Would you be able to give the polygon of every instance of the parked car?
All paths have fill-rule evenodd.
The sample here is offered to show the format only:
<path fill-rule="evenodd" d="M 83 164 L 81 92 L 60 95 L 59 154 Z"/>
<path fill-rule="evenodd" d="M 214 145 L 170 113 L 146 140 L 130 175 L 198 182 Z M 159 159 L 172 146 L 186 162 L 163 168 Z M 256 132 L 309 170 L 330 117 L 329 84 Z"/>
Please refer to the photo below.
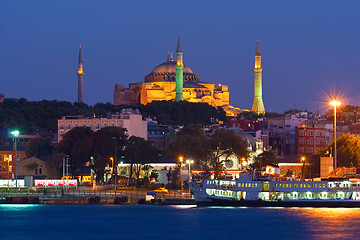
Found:
<path fill-rule="evenodd" d="M 160 188 L 159 188 L 155 190 L 154 191 L 154 192 L 159 193 L 168 193 L 169 192 L 168 189 L 164 188 L 166 187 L 162 187 Z"/>

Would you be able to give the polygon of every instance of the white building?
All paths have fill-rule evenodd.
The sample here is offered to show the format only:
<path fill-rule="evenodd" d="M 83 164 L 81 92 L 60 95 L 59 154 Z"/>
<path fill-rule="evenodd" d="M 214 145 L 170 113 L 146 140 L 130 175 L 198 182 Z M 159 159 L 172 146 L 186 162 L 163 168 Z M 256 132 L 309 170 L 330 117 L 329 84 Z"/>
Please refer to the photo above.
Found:
<path fill-rule="evenodd" d="M 123 109 L 120 113 L 110 114 L 107 115 L 107 118 L 93 118 L 78 116 L 64 116 L 58 120 L 58 142 L 60 142 L 64 134 L 70 130 L 75 127 L 79 127 L 84 126 L 88 127 L 94 131 L 96 131 L 102 128 L 111 126 L 115 127 L 119 127 L 126 128 L 129 136 L 134 136 L 141 137 L 147 140 L 147 121 L 143 119 L 142 115 L 140 114 L 138 110 L 128 109 Z"/>

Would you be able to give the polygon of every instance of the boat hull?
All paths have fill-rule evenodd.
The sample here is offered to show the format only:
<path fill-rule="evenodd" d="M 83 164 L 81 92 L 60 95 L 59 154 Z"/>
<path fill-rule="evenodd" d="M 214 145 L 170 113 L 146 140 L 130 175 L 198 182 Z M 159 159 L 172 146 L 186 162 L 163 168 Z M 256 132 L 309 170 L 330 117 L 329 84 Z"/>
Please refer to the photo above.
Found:
<path fill-rule="evenodd" d="M 228 199 L 212 198 L 208 198 L 209 201 L 198 201 L 196 202 L 198 206 L 232 206 L 255 207 L 320 207 L 343 208 L 360 208 L 360 201 L 348 200 L 302 200 L 280 201 L 273 201 L 251 200 L 234 200 Z"/>

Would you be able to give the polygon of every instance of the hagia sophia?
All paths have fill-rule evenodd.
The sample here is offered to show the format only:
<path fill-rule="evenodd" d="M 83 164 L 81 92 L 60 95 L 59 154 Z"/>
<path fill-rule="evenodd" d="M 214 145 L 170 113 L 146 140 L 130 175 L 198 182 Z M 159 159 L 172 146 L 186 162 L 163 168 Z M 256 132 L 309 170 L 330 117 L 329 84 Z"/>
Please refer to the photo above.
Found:
<path fill-rule="evenodd" d="M 183 64 L 183 53 L 179 34 L 176 52 L 176 59 L 174 60 L 172 54 L 168 55 L 167 61 L 155 67 L 149 74 L 145 76 L 145 82 L 131 83 L 127 89 L 121 84 L 115 84 L 115 88 L 113 93 L 114 105 L 122 105 L 145 104 L 155 101 L 180 101 L 184 100 L 189 102 L 202 103 L 207 103 L 215 107 L 222 107 L 228 116 L 235 116 L 239 113 L 247 110 L 234 107 L 229 104 L 229 86 L 221 84 L 216 85 L 212 83 L 202 82 L 198 76 L 187 66 Z M 258 41 L 255 54 L 254 100 L 252 111 L 259 113 L 264 113 L 265 109 L 262 99 L 262 78 L 261 55 L 259 45 Z M 81 48 L 80 49 L 78 79 L 79 97 L 79 101 L 82 101 L 82 79 L 83 73 L 82 69 Z"/>

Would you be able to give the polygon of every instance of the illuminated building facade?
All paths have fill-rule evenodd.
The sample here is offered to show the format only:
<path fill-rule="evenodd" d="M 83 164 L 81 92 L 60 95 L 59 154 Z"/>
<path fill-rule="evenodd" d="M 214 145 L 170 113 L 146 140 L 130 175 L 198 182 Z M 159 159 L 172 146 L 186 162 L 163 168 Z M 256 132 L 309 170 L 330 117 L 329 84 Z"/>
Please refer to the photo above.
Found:
<path fill-rule="evenodd" d="M 212 83 L 200 82 L 199 77 L 187 66 L 183 64 L 183 54 L 179 36 L 176 54 L 176 61 L 174 61 L 172 55 L 168 57 L 167 61 L 154 68 L 151 73 L 145 76 L 145 82 L 133 83 L 129 84 L 129 88 L 124 88 L 124 86 L 119 84 L 115 84 L 114 97 L 114 105 L 146 104 L 155 101 L 160 101 L 165 100 L 169 101 L 174 100 L 178 101 L 183 100 L 191 102 L 204 102 L 216 107 L 219 106 L 223 106 L 226 112 L 226 107 L 230 108 L 233 110 L 240 110 L 229 105 L 229 93 L 228 86 L 220 84 L 216 86 Z"/>
<path fill-rule="evenodd" d="M 333 131 L 332 123 L 322 124 L 324 123 L 306 123 L 298 126 L 297 131 L 297 155 L 310 155 L 314 154 L 318 152 L 327 146 L 333 139 L 332 135 Z"/>
<path fill-rule="evenodd" d="M 123 109 L 120 113 L 112 114 L 108 114 L 107 118 L 87 118 L 79 116 L 65 116 L 58 120 L 58 142 L 60 142 L 65 133 L 69 131 L 75 127 L 88 127 L 94 131 L 98 130 L 105 127 L 119 127 L 126 128 L 128 136 L 134 136 L 141 137 L 147 140 L 147 121 L 143 119 L 142 115 L 140 114 L 138 110 L 128 109 Z"/>
<path fill-rule="evenodd" d="M 4 145 L 0 146 L 0 179 L 6 179 L 10 178 L 11 179 L 15 173 L 15 153 L 14 146 L 12 145 Z M 24 146 L 20 145 L 21 146 L 17 146 L 17 153 L 18 161 L 21 161 L 25 159 L 25 155 Z"/>

